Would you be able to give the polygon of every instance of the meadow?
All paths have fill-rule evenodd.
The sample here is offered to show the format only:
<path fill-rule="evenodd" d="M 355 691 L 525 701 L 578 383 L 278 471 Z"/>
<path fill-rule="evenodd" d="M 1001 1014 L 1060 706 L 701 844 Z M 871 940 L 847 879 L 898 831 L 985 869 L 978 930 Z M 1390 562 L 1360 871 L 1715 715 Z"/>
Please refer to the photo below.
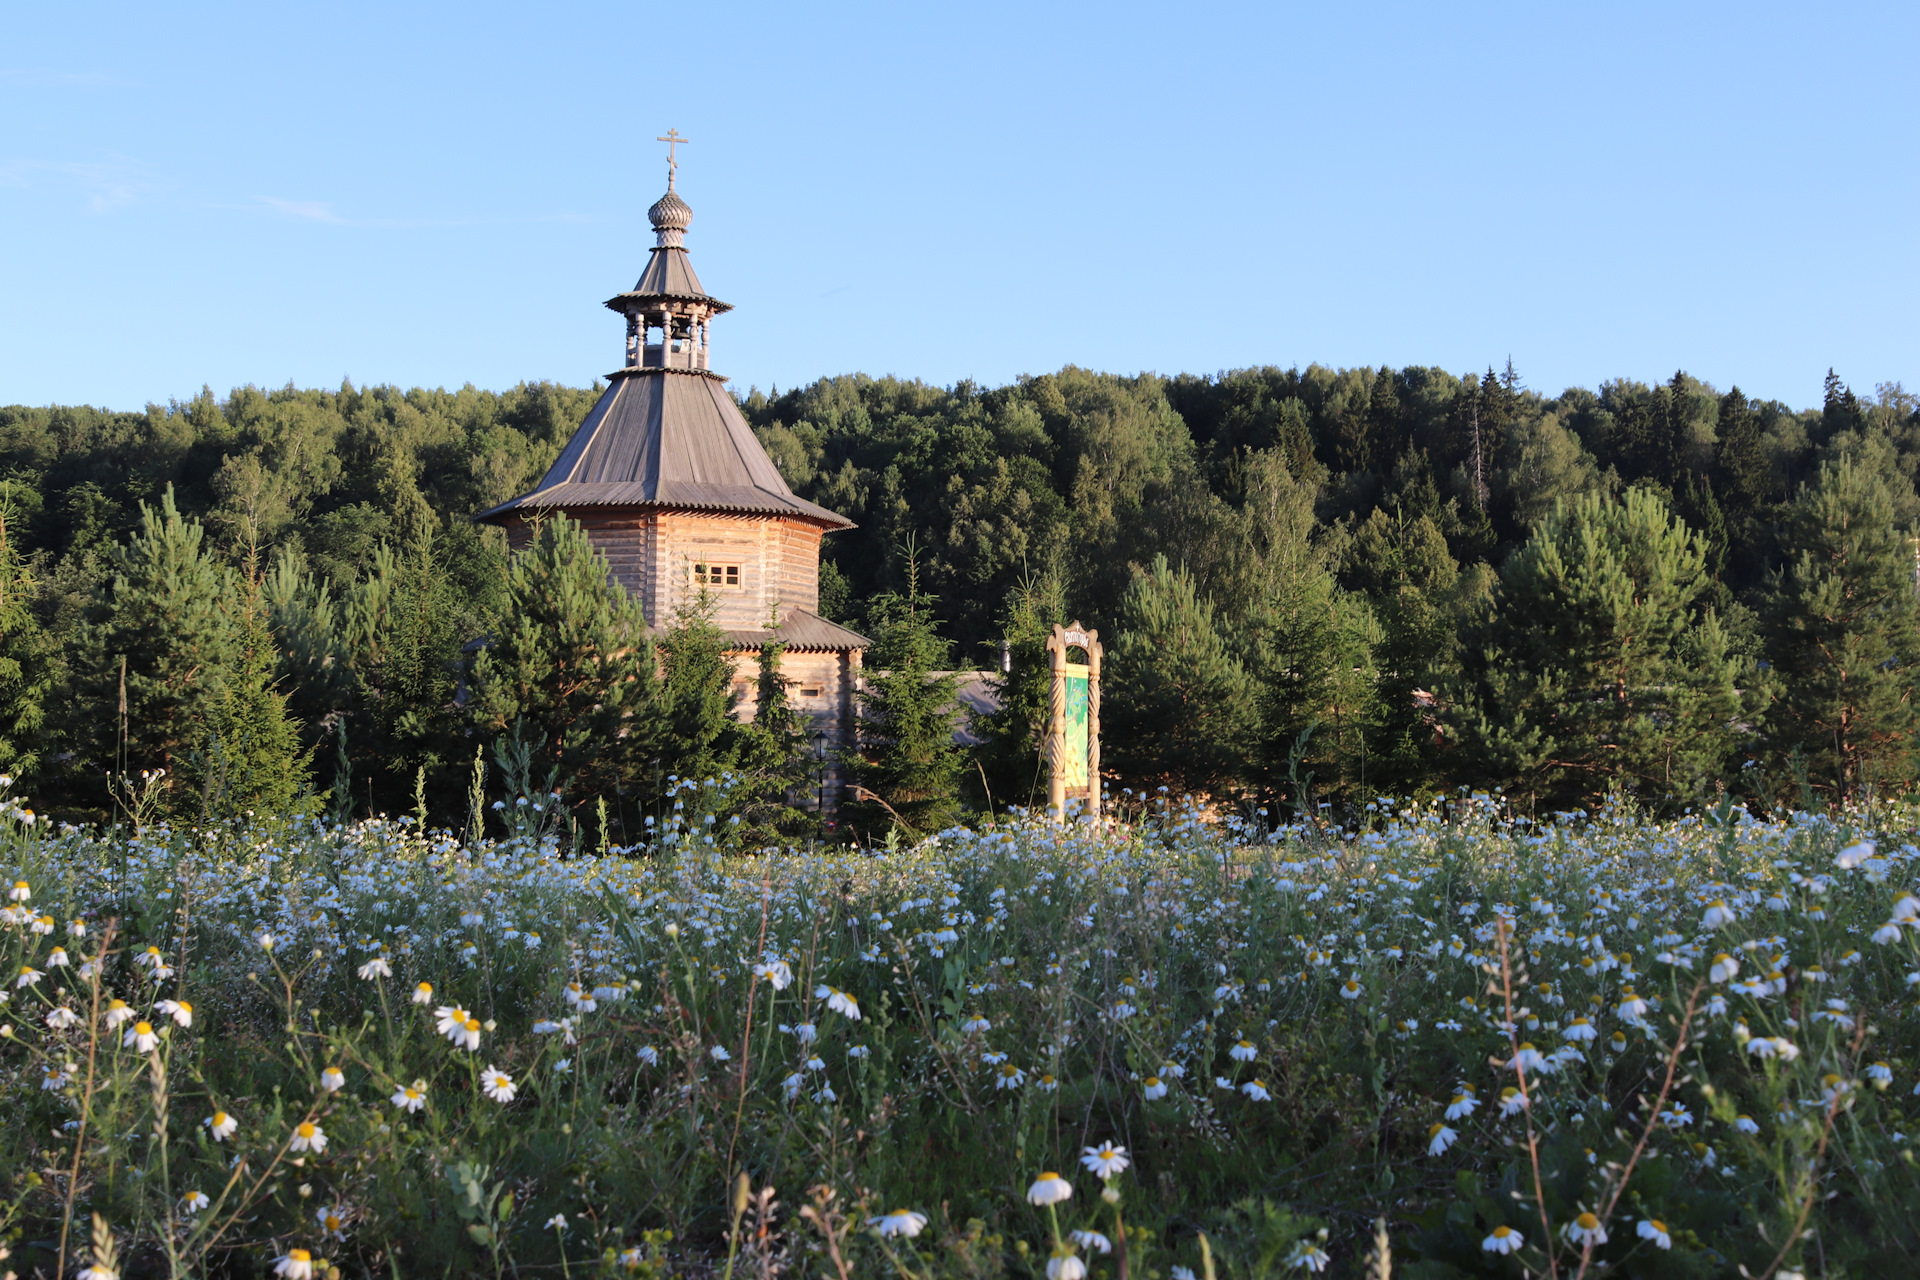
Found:
<path fill-rule="evenodd" d="M 241 821 L 213 828 L 54 829 L 14 803 L 3 818 L 5 1007 L 0 1007 L 0 1274 L 110 1276 L 664 1276 L 1236 1280 L 1285 1275 L 1757 1276 L 1899 1274 L 1920 1248 L 1916 1007 L 1920 968 L 1913 809 L 1754 817 L 1731 805 L 1662 821 L 1623 808 L 1540 823 L 1507 816 L 1496 796 L 1368 806 L 1345 828 L 1119 797 L 1119 819 L 1098 827 L 1020 818 L 872 850 L 742 851 L 687 786 L 645 846 L 573 855 L 522 805 L 513 836 L 468 846 L 412 821 Z"/>

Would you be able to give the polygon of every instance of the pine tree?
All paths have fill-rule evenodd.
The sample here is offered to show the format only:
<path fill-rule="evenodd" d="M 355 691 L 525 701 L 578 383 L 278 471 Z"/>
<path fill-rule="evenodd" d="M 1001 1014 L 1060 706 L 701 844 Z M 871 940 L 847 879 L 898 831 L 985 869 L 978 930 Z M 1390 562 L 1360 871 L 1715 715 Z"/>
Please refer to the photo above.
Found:
<path fill-rule="evenodd" d="M 1631 787 L 1657 802 L 1675 802 L 1698 795 L 1726 765 L 1738 738 L 1737 722 L 1757 716 L 1762 704 L 1736 691 L 1742 668 L 1716 618 L 1696 606 L 1706 585 L 1703 543 L 1648 489 L 1629 489 L 1619 501 L 1593 494 L 1563 501 L 1501 569 L 1494 611 L 1468 648 L 1463 676 L 1448 690 L 1452 717 L 1487 781 L 1501 781 L 1535 802 L 1562 804 L 1592 800 L 1619 786 Z"/>
<path fill-rule="evenodd" d="M 1191 572 L 1158 555 L 1149 569 L 1136 577 L 1123 600 L 1117 638 L 1103 668 L 1102 760 L 1137 784 L 1166 785 L 1181 793 L 1216 793 L 1246 782 L 1246 746 L 1252 722 L 1252 691 L 1244 665 L 1218 626 L 1212 602 L 1201 595 Z"/>
<path fill-rule="evenodd" d="M 474 660 L 472 713 L 479 728 L 492 735 L 519 731 L 535 747 L 528 774 L 542 785 L 551 775 L 571 805 L 615 793 L 635 758 L 653 745 L 657 691 L 654 651 L 641 608 L 612 577 L 607 564 L 577 523 L 558 516 L 541 521 L 529 546 L 514 556 L 508 568 L 508 608 L 497 633 Z"/>
<path fill-rule="evenodd" d="M 1803 487 L 1788 512 L 1782 537 L 1785 564 L 1768 576 L 1765 617 L 1769 653 L 1781 678 L 1781 699 L 1772 721 L 1772 739 L 1779 755 L 1800 751 L 1815 782 L 1840 802 L 1855 799 L 1867 787 L 1892 788 L 1915 777 L 1913 684 L 1917 659 L 1914 560 L 1906 534 L 1894 527 L 1893 476 L 1859 458 L 1846 455 L 1822 465 L 1818 481 Z"/>
<path fill-rule="evenodd" d="M 959 787 L 968 756 L 953 736 L 960 717 L 957 677 L 944 669 L 948 660 L 948 643 L 938 636 L 928 597 L 920 592 L 918 558 L 910 549 L 906 559 L 907 593 L 885 593 L 871 602 L 867 613 L 876 638 L 868 654 L 865 687 L 859 695 L 863 710 L 860 732 L 863 761 L 858 771 L 863 786 L 878 797 L 883 810 L 914 835 L 927 835 L 948 825 L 959 816 Z M 871 813 L 871 821 L 885 823 L 882 813 Z"/>

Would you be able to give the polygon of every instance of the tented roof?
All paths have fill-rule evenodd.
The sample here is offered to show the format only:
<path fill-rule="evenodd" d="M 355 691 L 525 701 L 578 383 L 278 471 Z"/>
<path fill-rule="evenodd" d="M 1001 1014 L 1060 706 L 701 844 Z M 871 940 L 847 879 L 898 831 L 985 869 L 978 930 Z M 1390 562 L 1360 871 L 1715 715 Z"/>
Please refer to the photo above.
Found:
<path fill-rule="evenodd" d="M 673 299 L 704 302 L 715 315 L 730 310 L 731 306 L 708 295 L 693 269 L 687 251 L 681 246 L 659 246 L 652 249 L 642 275 L 631 290 L 608 300 L 606 306 L 617 311 L 627 311 L 629 304 L 654 299 Z"/>
<path fill-rule="evenodd" d="M 493 520 L 517 510 L 587 506 L 645 506 L 790 516 L 815 521 L 830 529 L 852 528 L 852 521 L 794 495 L 760 444 L 720 378 L 700 370 L 631 368 L 619 371 L 536 489 L 479 515 L 478 520 Z"/>

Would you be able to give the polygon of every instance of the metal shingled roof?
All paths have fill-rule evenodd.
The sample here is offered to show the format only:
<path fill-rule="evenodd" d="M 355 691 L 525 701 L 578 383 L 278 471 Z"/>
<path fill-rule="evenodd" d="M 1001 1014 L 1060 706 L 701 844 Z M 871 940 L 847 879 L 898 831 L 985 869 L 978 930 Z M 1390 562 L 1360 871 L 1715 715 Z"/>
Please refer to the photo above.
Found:
<path fill-rule="evenodd" d="M 782 620 L 778 635 L 789 650 L 832 651 L 863 649 L 871 645 L 870 639 L 806 610 L 794 608 Z M 774 634 L 763 629 L 726 630 L 727 643 L 731 649 L 758 649 Z"/>
<path fill-rule="evenodd" d="M 852 521 L 793 495 L 719 379 L 703 372 L 667 369 L 622 370 L 597 402 L 536 489 L 479 515 L 482 521 L 519 509 L 576 506 L 653 506 L 797 516 L 837 528 L 852 528 Z"/>

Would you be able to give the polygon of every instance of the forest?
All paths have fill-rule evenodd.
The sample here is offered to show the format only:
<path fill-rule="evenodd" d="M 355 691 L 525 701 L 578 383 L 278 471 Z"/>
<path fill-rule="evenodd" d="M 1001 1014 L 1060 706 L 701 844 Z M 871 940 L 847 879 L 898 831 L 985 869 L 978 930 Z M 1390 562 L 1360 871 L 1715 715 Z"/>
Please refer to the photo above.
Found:
<path fill-rule="evenodd" d="M 841 831 L 930 830 L 968 810 L 1044 797 L 1035 735 L 1046 697 L 1039 641 L 1053 623 L 1078 617 L 1106 640 L 1104 760 L 1114 792 L 1168 790 L 1276 812 L 1468 789 L 1503 790 L 1523 813 L 1592 807 L 1619 796 L 1663 812 L 1718 800 L 1801 807 L 1905 793 L 1915 780 L 1916 517 L 1920 515 L 1920 401 L 1893 382 L 1862 396 L 1830 372 L 1815 409 L 1755 400 L 1686 375 L 1543 394 L 1501 370 L 1258 368 L 1203 375 L 1108 375 L 1071 367 L 992 388 L 848 375 L 743 397 L 742 408 L 794 491 L 858 522 L 826 542 L 821 611 L 875 638 L 860 748 L 846 763 L 880 808 L 851 807 Z M 129 413 L 74 406 L 0 408 L 0 764 L 48 815 L 78 820 L 151 810 L 195 818 L 269 808 L 481 824 L 484 789 L 548 797 L 578 842 L 628 840 L 684 779 L 728 778 L 720 804 L 744 831 L 821 834 L 799 810 L 818 762 L 779 694 L 772 653 L 736 673 L 698 608 L 651 631 L 563 520 L 510 563 L 501 533 L 470 517 L 533 486 L 601 390 L 529 383 L 501 393 L 343 386 L 337 390 L 241 388 Z M 1001 666 L 1003 709 L 957 743 L 950 671 Z M 728 715 L 737 680 L 759 679 L 761 714 L 749 725 Z"/>

